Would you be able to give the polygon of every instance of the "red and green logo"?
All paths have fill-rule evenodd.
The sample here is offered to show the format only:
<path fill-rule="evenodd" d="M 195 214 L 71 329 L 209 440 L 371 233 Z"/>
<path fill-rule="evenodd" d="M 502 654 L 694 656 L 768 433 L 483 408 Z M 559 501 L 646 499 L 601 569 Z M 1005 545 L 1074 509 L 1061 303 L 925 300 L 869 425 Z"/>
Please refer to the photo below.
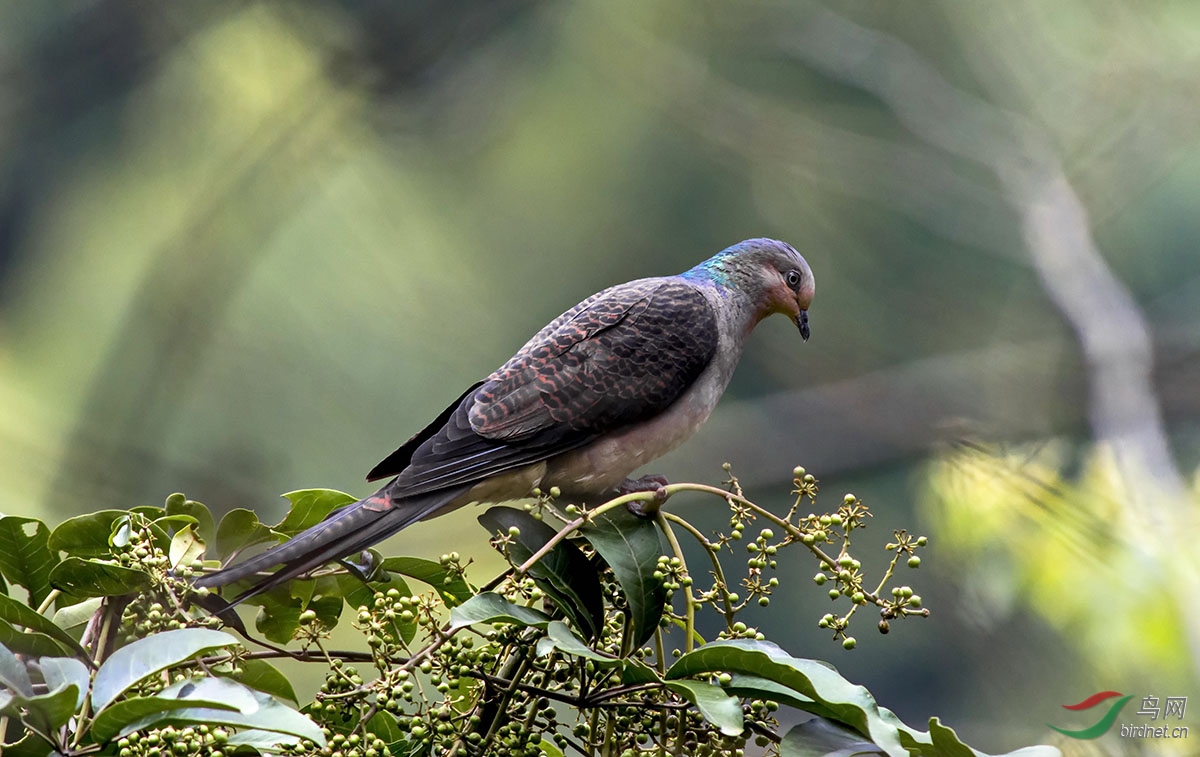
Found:
<path fill-rule="evenodd" d="M 1101 691 L 1076 704 L 1062 706 L 1066 709 L 1076 711 L 1088 710 L 1109 699 L 1120 697 L 1111 704 L 1105 714 L 1092 726 L 1078 730 L 1067 730 L 1047 723 L 1047 725 L 1062 734 L 1075 739 L 1094 739 L 1106 733 L 1112 726 L 1124 706 L 1134 695 L 1123 695 L 1115 691 Z"/>

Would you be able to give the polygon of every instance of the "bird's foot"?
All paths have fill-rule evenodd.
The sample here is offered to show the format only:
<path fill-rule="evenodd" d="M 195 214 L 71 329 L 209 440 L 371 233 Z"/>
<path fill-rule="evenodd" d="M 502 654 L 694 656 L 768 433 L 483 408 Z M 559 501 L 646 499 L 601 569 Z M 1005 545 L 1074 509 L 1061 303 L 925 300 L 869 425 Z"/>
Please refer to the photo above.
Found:
<path fill-rule="evenodd" d="M 669 485 L 669 481 L 664 475 L 647 475 L 637 479 L 627 479 L 618 486 L 617 491 L 621 495 L 644 492 L 655 492 L 656 496 L 650 500 L 640 500 L 628 503 L 626 508 L 636 515 L 644 518 L 653 517 L 666 499 L 665 487 Z"/>

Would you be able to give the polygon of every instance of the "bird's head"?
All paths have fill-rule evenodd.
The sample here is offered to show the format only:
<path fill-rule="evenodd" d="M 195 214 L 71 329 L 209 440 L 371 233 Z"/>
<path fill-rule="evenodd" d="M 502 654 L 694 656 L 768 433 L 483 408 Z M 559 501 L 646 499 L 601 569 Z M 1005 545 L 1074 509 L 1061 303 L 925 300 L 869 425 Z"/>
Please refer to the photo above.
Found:
<path fill-rule="evenodd" d="M 807 261 L 791 245 L 772 239 L 758 238 L 746 240 L 730 247 L 688 272 L 707 277 L 718 285 L 730 289 L 735 288 L 749 298 L 757 321 L 776 313 L 787 314 L 796 324 L 806 342 L 810 334 L 808 311 L 815 292 L 815 281 Z"/>

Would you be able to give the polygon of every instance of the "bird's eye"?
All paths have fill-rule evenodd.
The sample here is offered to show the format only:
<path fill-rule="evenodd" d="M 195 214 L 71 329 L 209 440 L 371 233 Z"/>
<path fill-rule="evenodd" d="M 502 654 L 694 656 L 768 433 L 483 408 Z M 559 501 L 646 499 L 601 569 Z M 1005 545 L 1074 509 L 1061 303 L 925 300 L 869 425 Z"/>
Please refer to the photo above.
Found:
<path fill-rule="evenodd" d="M 796 290 L 799 286 L 802 278 L 800 273 L 795 270 L 791 270 L 786 275 L 786 283 L 791 289 Z"/>

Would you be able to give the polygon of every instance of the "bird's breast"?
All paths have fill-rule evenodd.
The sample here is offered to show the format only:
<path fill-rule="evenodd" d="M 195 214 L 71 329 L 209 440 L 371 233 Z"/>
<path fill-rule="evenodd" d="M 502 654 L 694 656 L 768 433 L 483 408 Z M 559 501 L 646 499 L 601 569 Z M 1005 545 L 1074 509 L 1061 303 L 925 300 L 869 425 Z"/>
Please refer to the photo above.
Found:
<path fill-rule="evenodd" d="M 544 490 L 556 485 L 569 497 L 584 499 L 610 495 L 633 471 L 676 448 L 691 436 L 708 418 L 730 379 L 722 367 L 714 362 L 678 400 L 657 416 L 609 434 L 577 450 L 565 453 L 549 460 L 541 485 Z"/>

